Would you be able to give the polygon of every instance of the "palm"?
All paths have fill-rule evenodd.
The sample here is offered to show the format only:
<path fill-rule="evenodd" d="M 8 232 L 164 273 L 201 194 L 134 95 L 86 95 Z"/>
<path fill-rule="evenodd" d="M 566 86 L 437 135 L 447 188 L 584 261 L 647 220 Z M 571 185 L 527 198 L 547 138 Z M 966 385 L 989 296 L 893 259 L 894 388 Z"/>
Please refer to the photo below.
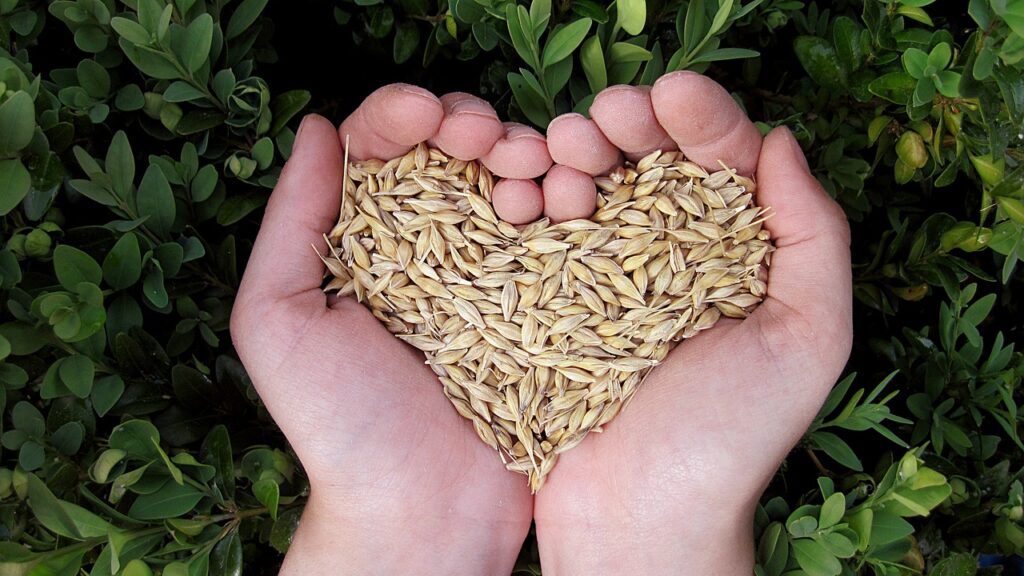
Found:
<path fill-rule="evenodd" d="M 303 150 L 295 152 L 270 203 L 236 302 L 231 329 L 239 353 L 266 405 L 300 459 L 311 482 L 313 498 L 342 504 L 342 509 L 356 521 L 372 519 L 400 523 L 411 514 L 419 517 L 422 530 L 430 530 L 431 522 L 465 523 L 483 531 L 499 524 L 525 535 L 533 502 L 521 478 L 507 473 L 492 451 L 477 440 L 470 424 L 459 417 L 441 392 L 436 376 L 424 365 L 422 356 L 390 335 L 371 314 L 351 298 L 329 304 L 320 288 L 323 269 L 310 244 L 320 245 L 322 231 L 332 227 L 331 215 L 338 212 L 342 157 L 335 130 L 326 120 L 315 118 L 304 129 Z"/>
<path fill-rule="evenodd" d="M 682 520 L 694 531 L 709 530 L 721 518 L 741 518 L 739 543 L 748 538 L 755 503 L 783 458 L 804 432 L 845 363 L 851 343 L 851 296 L 848 229 L 843 214 L 812 179 L 789 133 L 776 130 L 765 139 L 757 164 L 758 200 L 776 213 L 766 224 L 777 246 L 770 266 L 767 298 L 750 317 L 742 321 L 730 320 L 678 346 L 651 374 L 632 401 L 602 433 L 592 434 L 574 450 L 563 455 L 536 500 L 535 512 L 543 559 L 545 542 L 558 542 L 582 523 L 635 526 L 643 541 L 682 542 L 686 537 L 677 530 Z M 705 555 L 696 558 L 691 550 L 684 552 L 694 573 L 731 573 Z M 750 569 L 752 549 L 747 544 L 733 552 L 734 567 Z M 570 540 L 567 547 L 586 548 L 585 538 Z M 720 158 L 735 165 L 730 150 L 722 149 Z"/>

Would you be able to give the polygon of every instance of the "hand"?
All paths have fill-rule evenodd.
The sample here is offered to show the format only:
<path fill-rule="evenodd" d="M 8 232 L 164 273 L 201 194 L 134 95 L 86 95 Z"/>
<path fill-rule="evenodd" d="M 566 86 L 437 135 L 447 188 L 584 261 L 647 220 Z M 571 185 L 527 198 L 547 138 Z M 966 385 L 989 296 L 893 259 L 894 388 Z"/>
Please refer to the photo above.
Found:
<path fill-rule="evenodd" d="M 758 203 L 775 213 L 766 223 L 776 246 L 769 271 L 767 299 L 744 321 L 726 321 L 675 348 L 662 365 L 655 369 L 630 403 L 601 434 L 590 434 L 579 446 L 563 454 L 534 503 L 537 532 L 545 576 L 596 574 L 750 575 L 753 568 L 752 520 L 757 500 L 787 453 L 803 434 L 844 366 L 852 341 L 852 304 L 848 226 L 844 214 L 812 177 L 797 142 L 786 128 L 774 129 L 762 142 L 754 127 L 724 89 L 699 74 L 677 73 L 662 77 L 652 90 L 653 116 L 642 98 L 636 106 L 647 112 L 619 108 L 619 116 L 655 117 L 684 153 L 709 168 L 718 168 L 717 160 L 756 174 Z M 548 136 L 554 157 L 556 132 L 550 128 Z M 603 117 L 591 111 L 600 126 Z"/>
<path fill-rule="evenodd" d="M 324 268 L 313 247 L 324 249 L 323 234 L 333 226 L 339 210 L 343 158 L 337 132 L 327 120 L 313 115 L 303 120 L 291 156 L 272 195 L 234 306 L 230 328 L 236 347 L 263 401 L 300 459 L 310 480 L 311 495 L 281 574 L 423 574 L 509 575 L 530 525 L 532 500 L 523 477 L 507 472 L 496 454 L 477 439 L 471 425 L 456 413 L 420 354 L 397 340 L 363 307 L 349 298 L 329 303 L 321 289 Z"/>

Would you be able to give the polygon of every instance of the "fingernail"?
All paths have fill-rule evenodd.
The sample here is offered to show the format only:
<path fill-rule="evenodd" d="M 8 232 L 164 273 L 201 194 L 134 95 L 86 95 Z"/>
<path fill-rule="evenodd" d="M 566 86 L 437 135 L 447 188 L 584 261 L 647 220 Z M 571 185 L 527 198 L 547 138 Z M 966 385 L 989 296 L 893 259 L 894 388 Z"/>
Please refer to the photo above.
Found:
<path fill-rule="evenodd" d="M 425 89 L 409 84 L 397 84 L 396 89 L 402 93 L 412 95 L 431 102 L 440 103 L 440 100 L 433 94 Z"/>
<path fill-rule="evenodd" d="M 486 117 L 489 118 L 496 118 L 496 114 L 491 106 L 486 102 L 473 98 L 467 98 L 453 103 L 450 107 L 450 113 L 461 115 L 466 114 Z"/>
<path fill-rule="evenodd" d="M 303 130 L 307 125 L 310 119 L 313 114 L 306 114 L 301 121 L 296 133 L 293 147 L 297 150 L 302 138 Z"/>

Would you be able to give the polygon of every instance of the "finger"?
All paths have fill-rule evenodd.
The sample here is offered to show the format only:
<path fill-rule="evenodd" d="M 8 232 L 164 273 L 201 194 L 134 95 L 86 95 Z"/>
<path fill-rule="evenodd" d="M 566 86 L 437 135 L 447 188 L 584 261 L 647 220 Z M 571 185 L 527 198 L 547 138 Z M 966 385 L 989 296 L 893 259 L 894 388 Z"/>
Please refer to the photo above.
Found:
<path fill-rule="evenodd" d="M 440 99 L 444 112 L 444 117 L 436 134 L 431 140 L 431 144 L 439 148 L 447 155 L 465 161 L 475 160 L 485 155 L 505 133 L 503 126 L 497 114 L 491 105 L 483 99 L 464 93 L 457 92 L 444 95 Z"/>
<path fill-rule="evenodd" d="M 503 126 L 505 133 L 481 159 L 482 163 L 494 174 L 502 178 L 527 179 L 536 178 L 545 174 L 551 166 L 552 162 L 545 137 L 532 128 L 518 123 L 506 122 Z"/>
<path fill-rule="evenodd" d="M 544 203 L 541 187 L 531 180 L 506 179 L 501 180 L 496 183 L 491 193 L 491 200 L 496 214 L 505 221 L 516 225 L 527 224 L 536 220 L 540 217 L 543 211 Z"/>
<path fill-rule="evenodd" d="M 575 113 L 561 115 L 552 120 L 547 129 L 548 149 L 553 161 L 591 175 L 600 175 L 622 163 L 622 155 L 619 149 L 614 146 L 602 132 L 594 121 Z"/>
<path fill-rule="evenodd" d="M 369 95 L 357 109 L 339 126 L 340 143 L 347 145 L 350 158 L 357 160 L 364 160 L 373 158 L 386 160 L 403 155 L 417 144 L 433 137 L 440 127 L 444 114 L 441 100 L 423 88 L 406 84 L 392 84 L 380 88 Z"/>
<path fill-rule="evenodd" d="M 240 298 L 243 293 L 267 302 L 283 299 L 299 293 L 315 290 L 319 293 L 324 267 L 313 248 L 323 245 L 323 236 L 336 222 L 339 209 L 343 170 L 342 151 L 333 125 L 323 117 L 311 114 L 303 120 L 298 132 L 292 153 L 269 200 L 240 290 Z"/>
<path fill-rule="evenodd" d="M 554 223 L 590 217 L 596 208 L 596 185 L 592 176 L 574 168 L 557 164 L 548 171 L 543 181 L 544 207 L 544 214 Z"/>
<path fill-rule="evenodd" d="M 823 360 L 839 371 L 848 356 L 852 330 L 852 289 L 849 224 L 843 211 L 826 193 L 810 172 L 800 146 L 787 128 L 775 128 L 765 139 L 757 169 L 757 195 L 759 204 L 770 208 L 772 215 L 765 224 L 777 249 L 771 256 L 767 298 L 750 318 L 765 332 L 770 333 L 769 340 L 786 339 L 796 346 L 820 352 Z M 779 346 L 789 348 L 786 342 Z"/>
<path fill-rule="evenodd" d="M 710 170 L 719 170 L 721 162 L 745 175 L 751 175 L 757 166 L 761 137 L 757 129 L 724 88 L 706 76 L 688 71 L 680 71 L 663 76 L 653 86 L 651 96 L 654 112 L 660 124 L 675 141 L 686 156 Z"/>
<path fill-rule="evenodd" d="M 609 142 L 631 158 L 643 157 L 657 150 L 674 150 L 676 145 L 658 122 L 650 96 L 651 88 L 644 86 L 637 87 L 625 85 L 619 85 L 604 89 L 596 97 L 589 111 L 591 117 Z"/>

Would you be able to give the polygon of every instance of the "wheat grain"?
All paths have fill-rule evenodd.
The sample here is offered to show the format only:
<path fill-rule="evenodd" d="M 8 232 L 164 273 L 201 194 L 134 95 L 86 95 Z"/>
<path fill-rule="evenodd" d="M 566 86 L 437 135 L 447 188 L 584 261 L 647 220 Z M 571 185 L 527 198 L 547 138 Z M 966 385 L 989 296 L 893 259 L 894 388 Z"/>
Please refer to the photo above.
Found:
<path fill-rule="evenodd" d="M 421 144 L 404 156 L 386 161 L 372 160 L 346 165 L 339 222 L 327 235 L 325 290 L 356 296 L 401 340 L 422 351 L 458 413 L 470 421 L 481 440 L 499 452 L 508 469 L 528 475 L 531 488 L 538 491 L 560 455 L 612 420 L 675 343 L 712 327 L 721 316 L 744 318 L 764 297 L 772 245 L 763 224 L 767 212 L 753 204 L 754 182 L 727 169 L 709 173 L 677 152 L 656 152 L 597 179 L 598 207 L 591 219 L 552 224 L 544 219 L 518 229 L 497 218 L 489 201 L 495 178 L 480 163 L 455 160 Z"/>

